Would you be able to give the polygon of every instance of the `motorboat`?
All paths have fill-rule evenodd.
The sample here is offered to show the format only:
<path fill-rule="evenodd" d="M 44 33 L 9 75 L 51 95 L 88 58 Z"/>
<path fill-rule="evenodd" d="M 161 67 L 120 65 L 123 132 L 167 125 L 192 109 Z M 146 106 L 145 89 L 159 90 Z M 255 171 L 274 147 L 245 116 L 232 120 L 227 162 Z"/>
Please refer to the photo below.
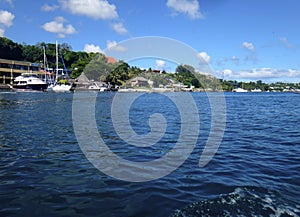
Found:
<path fill-rule="evenodd" d="M 27 91 L 44 91 L 47 89 L 48 85 L 47 83 L 40 78 L 39 78 L 37 74 L 33 73 L 22 73 L 21 76 L 17 76 L 14 80 L 13 84 L 13 88 L 14 90 Z"/>
<path fill-rule="evenodd" d="M 232 92 L 247 92 L 249 91 L 242 88 L 238 87 L 240 88 L 233 89 Z"/>

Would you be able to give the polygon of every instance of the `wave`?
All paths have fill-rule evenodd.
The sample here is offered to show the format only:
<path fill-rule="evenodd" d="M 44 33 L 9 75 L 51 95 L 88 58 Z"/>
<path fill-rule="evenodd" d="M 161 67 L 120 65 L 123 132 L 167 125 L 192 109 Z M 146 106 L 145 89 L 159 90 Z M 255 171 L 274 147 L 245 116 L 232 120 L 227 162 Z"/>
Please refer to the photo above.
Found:
<path fill-rule="evenodd" d="M 197 202 L 191 204 L 181 209 L 174 211 L 171 215 L 171 217 L 184 217 L 207 216 L 275 216 L 294 217 L 300 215 L 300 205 L 282 198 L 277 192 L 272 191 L 261 188 L 251 187 L 238 187 L 232 192 L 228 194 L 221 195 L 217 198 L 208 200 L 204 200 Z"/>

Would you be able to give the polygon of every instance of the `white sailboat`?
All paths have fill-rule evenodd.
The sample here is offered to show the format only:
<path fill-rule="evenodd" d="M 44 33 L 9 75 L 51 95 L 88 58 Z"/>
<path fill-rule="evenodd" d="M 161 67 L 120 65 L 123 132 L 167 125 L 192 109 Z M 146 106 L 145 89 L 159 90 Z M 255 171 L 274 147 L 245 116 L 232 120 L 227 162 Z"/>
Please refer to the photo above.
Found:
<path fill-rule="evenodd" d="M 44 80 L 47 84 L 47 90 L 52 90 L 52 88 L 54 84 L 54 76 L 53 69 L 51 69 L 48 67 L 48 63 L 47 60 L 45 47 L 43 45 L 43 53 L 44 59 L 43 66 L 44 76 Z"/>
<path fill-rule="evenodd" d="M 59 54 L 58 48 L 58 44 L 56 40 L 56 77 L 54 85 L 52 88 L 53 91 L 56 92 L 68 92 L 71 90 L 72 86 L 73 85 L 69 82 L 69 78 L 68 73 L 65 66 L 64 61 L 63 63 L 64 67 L 64 70 L 59 70 L 58 65 L 58 52 Z M 61 72 L 61 74 L 58 73 Z M 63 58 L 62 60 L 63 61 Z M 64 72 L 65 71 L 65 74 Z"/>

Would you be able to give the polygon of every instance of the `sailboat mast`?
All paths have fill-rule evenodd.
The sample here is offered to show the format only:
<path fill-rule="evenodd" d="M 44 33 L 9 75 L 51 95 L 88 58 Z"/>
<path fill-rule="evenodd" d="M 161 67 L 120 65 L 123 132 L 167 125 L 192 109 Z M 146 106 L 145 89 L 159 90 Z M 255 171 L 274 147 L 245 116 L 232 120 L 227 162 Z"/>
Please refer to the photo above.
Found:
<path fill-rule="evenodd" d="M 56 40 L 56 76 L 55 80 L 57 81 L 58 77 L 58 43 Z"/>
<path fill-rule="evenodd" d="M 47 78 L 46 65 L 46 57 L 45 50 L 45 46 L 43 46 L 43 50 L 44 60 L 43 59 L 44 63 L 43 62 L 44 66 L 44 72 L 45 80 L 47 83 Z"/>

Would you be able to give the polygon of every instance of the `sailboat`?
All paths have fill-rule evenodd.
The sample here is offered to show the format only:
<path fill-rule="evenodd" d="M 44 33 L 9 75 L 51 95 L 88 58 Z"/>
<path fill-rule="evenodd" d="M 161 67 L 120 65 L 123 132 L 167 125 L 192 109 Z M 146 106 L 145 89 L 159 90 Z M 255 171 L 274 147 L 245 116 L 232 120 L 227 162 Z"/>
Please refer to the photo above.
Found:
<path fill-rule="evenodd" d="M 43 45 L 43 53 L 44 59 L 43 66 L 44 76 L 44 80 L 47 84 L 47 89 L 50 90 L 51 90 L 54 84 L 54 76 L 53 69 L 48 67 L 48 63 L 47 60 L 45 47 Z"/>
<path fill-rule="evenodd" d="M 59 54 L 58 48 L 58 44 L 56 40 L 56 76 L 54 85 L 52 88 L 53 91 L 56 92 L 68 92 L 71 90 L 72 86 L 72 85 L 69 80 L 70 80 L 68 74 L 68 73 L 63 60 L 62 55 L 61 54 L 61 58 L 64 68 L 63 70 L 58 68 L 58 52 Z"/>

